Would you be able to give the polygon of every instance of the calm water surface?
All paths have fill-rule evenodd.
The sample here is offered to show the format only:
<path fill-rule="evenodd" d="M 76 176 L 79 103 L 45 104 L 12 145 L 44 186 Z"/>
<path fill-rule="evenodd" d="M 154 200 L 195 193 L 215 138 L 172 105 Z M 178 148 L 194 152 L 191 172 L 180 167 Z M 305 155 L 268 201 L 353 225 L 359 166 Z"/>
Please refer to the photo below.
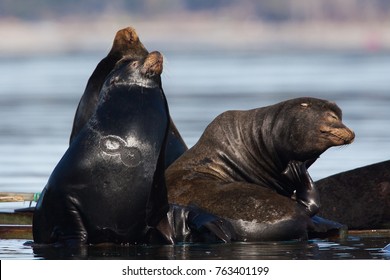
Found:
<path fill-rule="evenodd" d="M 389 238 L 368 238 L 350 237 L 346 240 L 311 240 L 307 242 L 300 242 L 296 241 L 284 242 L 247 243 L 217 244 L 181 244 L 173 246 L 133 246 L 106 245 L 92 246 L 87 246 L 75 249 L 53 248 L 33 248 L 25 243 L 29 240 L 2 240 L 0 244 L 0 259 L 95 259 L 141 259 L 150 260 L 154 259 L 163 260 L 197 260 L 210 259 L 219 260 L 238 259 L 247 260 L 251 259 L 282 260 L 303 260 L 316 259 L 320 260 L 339 259 L 361 259 L 365 260 L 372 259 L 377 259 L 390 260 L 390 250 L 383 249 L 389 242 Z"/>
<path fill-rule="evenodd" d="M 303 96 L 310 96 L 333 100 L 342 108 L 344 122 L 356 132 L 356 140 L 351 146 L 329 149 L 309 170 L 315 180 L 343 171 L 369 164 L 390 159 L 390 53 L 364 53 L 267 53 L 184 53 L 178 54 L 166 53 L 163 78 L 163 86 L 168 99 L 172 116 L 187 144 L 191 146 L 196 142 L 209 122 L 221 112 L 232 109 L 248 109 L 265 106 L 288 99 Z M 0 191 L 17 191 L 40 192 L 55 166 L 67 148 L 74 113 L 89 76 L 105 53 L 34 57 L 0 58 Z M 388 238 L 356 238 L 339 241 L 325 241 L 315 240 L 303 243 L 269 243 L 199 245 L 118 247 L 85 247 L 79 258 L 155 258 L 161 259 L 202 258 L 222 259 L 227 258 L 301 259 L 364 258 L 389 258 L 389 252 L 381 250 L 390 242 Z M 0 240 L 0 258 L 53 258 L 62 252 L 52 252 L 53 256 L 46 256 L 23 245 L 26 240 Z M 1 209 L 15 208 L 15 204 L 2 203 Z"/>

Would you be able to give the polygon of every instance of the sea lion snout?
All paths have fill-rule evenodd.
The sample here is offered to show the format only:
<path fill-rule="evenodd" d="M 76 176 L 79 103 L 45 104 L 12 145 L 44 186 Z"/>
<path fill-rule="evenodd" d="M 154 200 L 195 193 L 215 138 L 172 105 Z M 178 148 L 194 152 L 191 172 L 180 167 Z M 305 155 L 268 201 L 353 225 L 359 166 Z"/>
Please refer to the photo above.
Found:
<path fill-rule="evenodd" d="M 161 53 L 157 51 L 155 51 L 148 54 L 144 62 L 141 70 L 142 74 L 151 76 L 156 74 L 159 75 L 162 73 L 163 69 L 163 57 Z"/>
<path fill-rule="evenodd" d="M 325 133 L 334 146 L 351 144 L 354 141 L 355 135 L 354 131 L 343 125 L 342 127 L 333 127 L 325 125 L 324 125 L 320 127 L 320 129 L 321 133 Z"/>
<path fill-rule="evenodd" d="M 344 132 L 345 136 L 343 137 L 345 141 L 345 144 L 350 144 L 354 141 L 355 137 L 355 135 L 354 131 L 346 127 L 344 130 Z"/>
<path fill-rule="evenodd" d="M 326 111 L 325 111 L 320 123 L 320 132 L 324 135 L 332 146 L 337 146 L 351 144 L 355 137 L 354 131 L 347 127 L 342 121 L 342 113 L 340 108 L 333 102 L 328 102 L 330 108 Z"/>
<path fill-rule="evenodd" d="M 138 56 L 145 56 L 148 52 L 140 41 L 137 33 L 135 29 L 131 27 L 127 27 L 120 30 L 116 33 L 111 51 L 110 50 L 110 55 L 119 59 L 125 55 Z"/>
<path fill-rule="evenodd" d="M 134 28 L 130 27 L 126 27 L 128 28 L 123 29 L 117 32 L 123 32 L 125 35 L 126 40 L 130 42 L 138 42 L 139 40 L 139 38 Z"/>

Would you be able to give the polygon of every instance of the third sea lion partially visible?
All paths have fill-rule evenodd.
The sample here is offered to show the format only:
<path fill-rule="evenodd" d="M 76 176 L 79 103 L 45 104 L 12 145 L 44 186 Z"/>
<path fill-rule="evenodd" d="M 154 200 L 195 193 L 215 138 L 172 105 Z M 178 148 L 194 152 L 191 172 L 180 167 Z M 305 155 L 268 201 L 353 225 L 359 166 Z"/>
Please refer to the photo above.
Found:
<path fill-rule="evenodd" d="M 390 228 L 390 161 L 383 161 L 330 176 L 315 182 L 321 197 L 322 206 L 320 210 L 319 214 L 325 218 L 335 220 L 348 226 L 349 229 L 376 229 L 384 227 Z"/>

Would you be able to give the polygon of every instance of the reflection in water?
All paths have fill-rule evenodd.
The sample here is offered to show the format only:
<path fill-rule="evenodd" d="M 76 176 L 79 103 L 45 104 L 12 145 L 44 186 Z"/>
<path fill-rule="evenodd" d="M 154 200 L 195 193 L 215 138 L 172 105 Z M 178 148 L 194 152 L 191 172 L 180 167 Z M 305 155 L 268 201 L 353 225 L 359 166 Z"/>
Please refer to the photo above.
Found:
<path fill-rule="evenodd" d="M 288 242 L 268 242 L 248 243 L 240 242 L 228 244 L 221 243 L 217 244 L 186 244 L 158 246 L 134 245 L 121 245 L 107 244 L 70 248 L 47 246 L 31 246 L 27 240 L 5 240 L 0 241 L 0 259 L 8 258 L 19 259 L 114 259 L 163 260 L 195 260 L 210 259 L 219 260 L 239 259 L 248 260 L 253 259 L 270 260 L 339 259 L 386 259 L 390 260 L 390 252 L 385 249 L 390 239 L 386 238 L 358 238 L 350 237 L 346 240 L 336 240 L 332 241 L 316 240 L 311 240 L 307 242 L 292 241 Z"/>
<path fill-rule="evenodd" d="M 132 245 L 124 246 L 109 244 L 70 248 L 46 246 L 34 246 L 31 248 L 34 254 L 35 258 L 54 259 L 170 259 L 175 260 L 198 259 L 311 259 L 315 259 L 319 252 L 319 248 L 317 244 L 309 242 L 280 242 L 276 243 L 238 243 L 226 244 L 222 243 L 216 244 L 184 244 L 172 246 L 170 245 L 160 246 Z"/>

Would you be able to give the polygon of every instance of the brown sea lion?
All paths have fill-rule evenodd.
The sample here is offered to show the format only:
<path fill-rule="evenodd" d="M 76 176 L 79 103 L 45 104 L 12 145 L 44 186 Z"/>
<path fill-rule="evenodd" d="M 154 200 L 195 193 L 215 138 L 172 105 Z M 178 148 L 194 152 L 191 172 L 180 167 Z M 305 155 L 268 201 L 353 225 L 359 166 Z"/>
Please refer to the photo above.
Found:
<path fill-rule="evenodd" d="M 308 230 L 315 226 L 310 218 L 318 212 L 319 204 L 318 193 L 307 171 L 308 167 L 324 152 L 330 147 L 349 144 L 354 140 L 354 133 L 342 123 L 342 112 L 334 102 L 306 97 L 289 100 L 271 106 L 245 111 L 228 111 L 220 115 L 208 126 L 198 142 L 167 169 L 166 174 L 169 202 L 181 205 L 194 205 L 230 222 L 235 232 L 236 240 L 246 241 L 279 240 L 306 238 Z"/>
<path fill-rule="evenodd" d="M 70 143 L 71 143 L 91 117 L 97 106 L 99 98 L 99 93 L 106 78 L 113 69 L 118 61 L 125 57 L 129 59 L 144 59 L 149 53 L 140 40 L 134 28 L 128 27 L 118 31 L 114 39 L 112 47 L 107 56 L 100 61 L 88 81 L 84 92 L 79 102 L 79 104 L 75 114 L 73 125 L 70 137 Z M 182 153 L 188 149 L 185 143 L 170 116 L 170 127 L 168 135 L 168 141 L 165 161 L 167 167 L 182 154 Z M 158 83 L 162 91 L 161 78 L 159 77 Z"/>
<path fill-rule="evenodd" d="M 337 174 L 320 180 L 315 182 L 321 197 L 322 206 L 318 214 L 326 218 L 331 219 L 347 225 L 349 229 L 374 229 L 386 227 L 390 228 L 390 161 L 384 161 Z"/>

